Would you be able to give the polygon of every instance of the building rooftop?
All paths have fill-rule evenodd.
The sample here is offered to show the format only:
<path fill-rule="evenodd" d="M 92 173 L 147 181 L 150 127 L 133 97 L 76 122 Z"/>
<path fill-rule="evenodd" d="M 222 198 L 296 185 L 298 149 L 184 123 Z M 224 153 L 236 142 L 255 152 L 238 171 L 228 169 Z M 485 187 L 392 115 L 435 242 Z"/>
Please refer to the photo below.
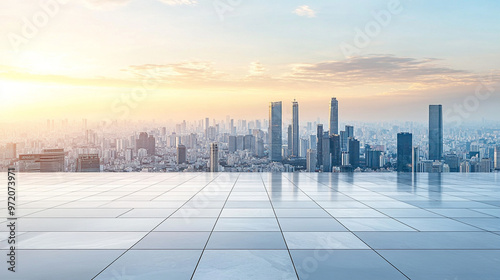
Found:
<path fill-rule="evenodd" d="M 284 173 L 280 174 L 260 173 L 75 173 L 36 174 L 18 174 L 17 273 L 8 272 L 5 260 L 0 267 L 0 279 L 196 279 L 415 279 L 500 279 L 500 174 L 406 174 L 386 173 L 368 174 Z M 7 189 L 0 192 L 0 248 L 3 260 L 7 259 L 8 238 L 6 199 Z"/>

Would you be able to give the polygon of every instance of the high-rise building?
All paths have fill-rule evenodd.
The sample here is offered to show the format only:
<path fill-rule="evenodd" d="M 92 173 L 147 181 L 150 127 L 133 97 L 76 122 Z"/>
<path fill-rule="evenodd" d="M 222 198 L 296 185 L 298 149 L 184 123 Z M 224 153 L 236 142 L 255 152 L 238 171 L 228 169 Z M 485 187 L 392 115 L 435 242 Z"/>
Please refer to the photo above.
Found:
<path fill-rule="evenodd" d="M 245 135 L 244 138 L 244 145 L 243 149 L 246 150 L 251 151 L 253 155 L 254 152 L 255 154 L 255 137 L 252 135 Z"/>
<path fill-rule="evenodd" d="M 494 167 L 496 170 L 500 170 L 500 145 L 498 145 L 495 147 L 494 156 Z"/>
<path fill-rule="evenodd" d="M 329 140 L 330 144 L 329 146 L 330 150 L 331 158 L 331 166 L 336 166 L 334 167 L 342 166 L 342 159 L 341 140 L 340 135 L 334 134 L 330 134 Z"/>
<path fill-rule="evenodd" d="M 177 164 L 181 164 L 186 163 L 187 155 L 187 151 L 186 146 L 181 144 L 177 146 Z"/>
<path fill-rule="evenodd" d="M 208 140 L 208 136 L 209 130 L 208 132 L 209 124 L 209 118 L 207 118 L 209 117 L 205 118 L 205 136 Z"/>
<path fill-rule="evenodd" d="M 397 172 L 412 172 L 412 133 L 398 133 L 397 138 Z"/>
<path fill-rule="evenodd" d="M 299 107 L 298 103 L 294 100 L 292 104 L 292 143 L 291 156 L 294 157 L 299 157 L 299 144 L 300 146 L 299 139 Z"/>
<path fill-rule="evenodd" d="M 79 155 L 78 156 L 77 163 L 76 172 L 100 172 L 100 159 L 98 154 L 81 154 Z"/>
<path fill-rule="evenodd" d="M 308 149 L 307 151 L 306 160 L 306 168 L 307 172 L 315 172 L 317 163 L 316 162 L 317 157 L 316 155 L 316 151 L 312 149 Z"/>
<path fill-rule="evenodd" d="M 349 125 L 346 125 L 345 127 L 346 137 L 349 138 L 353 138 L 354 136 L 354 127 Z"/>
<path fill-rule="evenodd" d="M 418 146 L 414 146 L 416 147 L 413 147 L 413 151 L 412 168 L 412 172 L 418 172 L 418 167 L 420 159 L 420 150 Z"/>
<path fill-rule="evenodd" d="M 137 151 L 142 148 L 147 150 L 147 154 L 150 155 L 155 155 L 155 140 L 154 136 L 150 135 L 148 137 L 148 133 L 144 132 L 141 132 L 138 139 L 136 139 L 136 144 L 135 146 Z"/>
<path fill-rule="evenodd" d="M 323 145 L 322 146 L 323 134 L 323 126 L 322 124 L 318 124 L 317 127 L 317 135 L 316 133 L 317 141 L 317 145 L 316 143 L 317 151 L 317 165 L 318 169 L 322 164 L 323 160 L 323 155 L 322 151 Z"/>
<path fill-rule="evenodd" d="M 338 134 L 338 121 L 339 123 L 338 116 L 338 102 L 336 98 L 332 98 L 331 100 L 330 107 L 330 117 L 329 122 L 330 124 L 329 129 L 329 133 L 332 134 Z"/>
<path fill-rule="evenodd" d="M 280 101 L 278 102 L 271 102 L 269 110 L 269 145 L 270 149 L 269 154 L 269 158 L 271 161 L 275 161 L 279 162 L 283 160 L 281 155 L 282 153 L 282 102 Z"/>
<path fill-rule="evenodd" d="M 292 153 L 292 137 L 293 139 L 292 130 L 292 125 L 289 125 L 287 131 L 287 155 L 291 155 Z"/>
<path fill-rule="evenodd" d="M 237 137 L 232 135 L 230 135 L 228 141 L 228 146 L 229 152 L 234 153 L 237 149 Z"/>
<path fill-rule="evenodd" d="M 460 160 L 457 154 L 448 154 L 444 156 L 444 160 L 445 162 L 449 167 L 450 172 L 459 172 L 460 170 Z"/>
<path fill-rule="evenodd" d="M 351 137 L 349 140 L 349 161 L 351 166 L 355 169 L 355 168 L 359 167 L 360 149 L 360 144 L 359 140 L 356 139 Z"/>
<path fill-rule="evenodd" d="M 442 109 L 442 105 L 429 105 L 429 160 L 442 160 L 443 154 L 443 128 Z"/>
<path fill-rule="evenodd" d="M 218 157 L 219 159 L 218 152 L 218 144 L 216 143 L 211 143 L 210 146 L 210 172 L 218 172 L 219 170 L 219 162 Z"/>
<path fill-rule="evenodd" d="M 307 154 L 307 150 L 310 148 L 309 141 L 310 140 L 301 138 L 300 141 L 300 146 L 299 155 L 301 158 L 305 158 Z"/>
<path fill-rule="evenodd" d="M 332 168 L 331 163 L 332 162 L 331 157 L 330 146 L 331 148 L 330 142 L 330 138 L 328 134 L 329 133 L 324 132 L 323 135 L 321 143 L 322 147 L 322 156 L 321 160 L 322 170 L 324 172 L 332 172 Z"/>
<path fill-rule="evenodd" d="M 348 147 L 348 141 L 347 132 L 345 131 L 340 131 L 340 141 L 341 151 L 347 151 Z"/>

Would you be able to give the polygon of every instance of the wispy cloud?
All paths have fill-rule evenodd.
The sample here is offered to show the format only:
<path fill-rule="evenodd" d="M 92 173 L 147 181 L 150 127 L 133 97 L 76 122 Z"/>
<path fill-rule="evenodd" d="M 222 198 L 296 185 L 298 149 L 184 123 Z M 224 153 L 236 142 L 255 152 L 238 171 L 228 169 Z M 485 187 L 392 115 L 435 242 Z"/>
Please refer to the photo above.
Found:
<path fill-rule="evenodd" d="M 308 6 L 307 5 L 303 5 L 296 8 L 293 12 L 294 13 L 299 16 L 302 16 L 311 18 L 316 16 L 316 12 Z"/>
<path fill-rule="evenodd" d="M 316 63 L 293 64 L 291 72 L 285 77 L 297 81 L 331 83 L 346 85 L 381 84 L 393 84 L 402 83 L 428 85 L 458 83 L 466 83 L 475 81 L 474 75 L 467 71 L 454 69 L 438 65 L 438 59 L 429 58 L 427 59 L 420 59 L 404 57 L 398 57 L 390 55 L 378 55 L 374 56 L 354 57 L 345 60 L 335 61 L 328 61 Z"/>

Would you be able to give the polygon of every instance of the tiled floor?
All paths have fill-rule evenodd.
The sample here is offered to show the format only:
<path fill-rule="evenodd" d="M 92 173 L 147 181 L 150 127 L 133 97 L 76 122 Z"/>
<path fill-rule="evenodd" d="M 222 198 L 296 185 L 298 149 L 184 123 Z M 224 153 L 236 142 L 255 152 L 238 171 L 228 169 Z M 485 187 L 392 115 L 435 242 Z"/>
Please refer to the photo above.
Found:
<path fill-rule="evenodd" d="M 117 280 L 144 279 L 272 279 L 500 279 L 500 174 L 403 174 L 300 174 L 176 173 L 160 174 L 138 173 L 111 173 L 89 174 L 67 173 L 63 174 L 18 174 L 18 202 L 17 273 L 10 273 L 4 260 L 0 266 L 0 279 L 113 279 Z M 6 190 L 0 193 L 0 250 L 5 261 L 7 252 Z"/>

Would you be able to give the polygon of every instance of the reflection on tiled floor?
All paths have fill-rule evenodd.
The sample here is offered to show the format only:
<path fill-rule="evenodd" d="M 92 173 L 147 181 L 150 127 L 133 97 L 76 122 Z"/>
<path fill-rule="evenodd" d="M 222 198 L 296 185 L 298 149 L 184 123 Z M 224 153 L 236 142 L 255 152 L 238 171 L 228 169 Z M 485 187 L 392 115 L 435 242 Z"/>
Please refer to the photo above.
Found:
<path fill-rule="evenodd" d="M 272 279 L 500 279 L 500 174 L 383 174 L 308 174 L 169 173 L 165 174 L 132 173 L 68 174 L 18 174 L 18 216 L 17 273 L 8 272 L 5 260 L 0 267 L 0 279 L 107 279 L 111 280 L 140 279 Z M 6 190 L 0 193 L 0 251 L 6 261 L 8 229 L 6 225 Z"/>

